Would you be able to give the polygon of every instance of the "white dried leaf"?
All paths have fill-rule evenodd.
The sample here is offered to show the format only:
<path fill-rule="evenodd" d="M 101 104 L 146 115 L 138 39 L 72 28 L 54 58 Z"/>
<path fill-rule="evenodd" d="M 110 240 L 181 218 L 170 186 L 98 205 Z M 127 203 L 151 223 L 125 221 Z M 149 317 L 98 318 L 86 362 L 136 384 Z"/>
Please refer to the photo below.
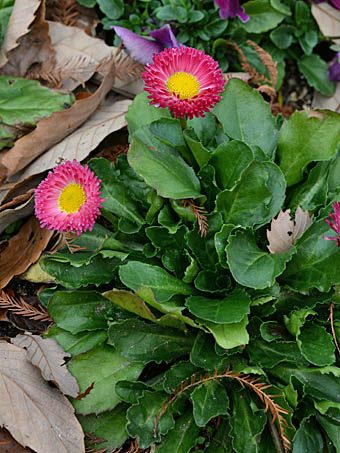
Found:
<path fill-rule="evenodd" d="M 296 210 L 294 221 L 290 218 L 290 209 L 283 211 L 281 210 L 276 219 L 272 219 L 271 225 L 271 229 L 267 231 L 267 238 L 269 242 L 268 248 L 271 253 L 281 253 L 290 249 L 291 245 L 295 244 L 296 240 L 300 238 L 306 229 L 311 225 L 313 216 L 309 216 L 308 210 L 303 211 L 299 205 Z"/>
<path fill-rule="evenodd" d="M 52 387 L 43 379 L 39 370 L 28 360 L 26 351 L 18 346 L 5 342 L 0 342 L 0 392 L 1 396 L 0 413 L 0 426 L 5 426 L 12 435 L 21 445 L 29 447 L 37 453 L 44 453 L 48 452 L 59 453 L 71 452 L 76 453 L 85 453 L 84 436 L 81 426 L 74 413 L 74 408 L 66 397 L 57 389 Z"/>
<path fill-rule="evenodd" d="M 336 37 L 340 36 L 340 11 L 334 7 L 330 4 L 326 3 L 319 4 L 312 4 L 312 14 L 320 29 L 323 34 L 328 37 Z M 335 39 L 334 42 L 339 43 L 340 41 Z"/>
<path fill-rule="evenodd" d="M 64 362 L 65 362 L 64 357 L 70 357 L 70 354 L 65 352 L 55 339 L 51 338 L 44 339 L 37 335 L 33 335 L 27 332 L 23 335 L 18 335 L 12 339 L 12 343 L 27 350 L 27 355 L 32 364 L 40 369 L 43 377 L 46 380 L 54 382 L 61 391 L 66 395 L 77 397 L 79 390 L 78 384 L 75 378 L 68 370 Z"/>

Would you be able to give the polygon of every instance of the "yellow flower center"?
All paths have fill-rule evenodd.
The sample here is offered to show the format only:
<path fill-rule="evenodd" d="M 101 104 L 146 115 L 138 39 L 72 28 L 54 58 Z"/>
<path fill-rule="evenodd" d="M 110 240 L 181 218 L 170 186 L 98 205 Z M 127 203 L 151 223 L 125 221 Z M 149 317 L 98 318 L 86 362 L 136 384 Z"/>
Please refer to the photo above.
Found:
<path fill-rule="evenodd" d="M 59 197 L 58 201 L 58 205 L 61 210 L 67 213 L 71 213 L 78 212 L 79 208 L 83 205 L 86 200 L 85 190 L 78 184 L 72 183 L 65 187 L 62 191 Z"/>
<path fill-rule="evenodd" d="M 167 83 L 166 81 L 166 86 L 170 93 L 175 93 L 181 99 L 190 99 L 198 94 L 200 89 L 200 84 L 196 77 L 189 73 L 185 72 L 177 72 L 168 78 Z"/>

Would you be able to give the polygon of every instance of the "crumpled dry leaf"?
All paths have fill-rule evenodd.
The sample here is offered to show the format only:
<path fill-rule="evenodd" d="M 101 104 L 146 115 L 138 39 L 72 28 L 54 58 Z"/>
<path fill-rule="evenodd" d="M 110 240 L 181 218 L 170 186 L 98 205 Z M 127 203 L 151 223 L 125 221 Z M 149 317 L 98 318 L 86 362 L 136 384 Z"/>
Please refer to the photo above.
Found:
<path fill-rule="evenodd" d="M 33 65 L 38 65 L 44 68 L 45 71 L 53 68 L 55 62 L 54 57 L 54 53 L 48 31 L 48 25 L 45 19 L 45 3 L 40 0 L 16 0 L 13 9 L 7 29 L 3 45 L 0 54 L 0 63 L 1 73 L 13 76 L 24 77 Z"/>
<path fill-rule="evenodd" d="M 21 445 L 31 447 L 36 453 L 46 453 L 53 449 L 53 453 L 63 453 L 67 452 L 78 453 L 85 452 L 83 431 L 74 413 L 74 409 L 66 397 L 55 388 L 51 387 L 42 377 L 39 370 L 31 364 L 24 349 L 10 343 L 0 342 L 0 391 L 1 395 L 0 416 L 0 426 L 6 426 L 12 435 Z"/>
<path fill-rule="evenodd" d="M 49 31 L 52 45 L 55 51 L 56 65 L 54 72 L 58 77 L 58 71 L 62 80 L 62 88 L 72 91 L 83 82 L 85 82 L 92 77 L 99 63 L 104 60 L 111 57 L 115 53 L 116 48 L 106 45 L 103 39 L 93 38 L 77 27 L 69 26 L 56 22 L 49 21 Z"/>
<path fill-rule="evenodd" d="M 328 37 L 340 37 L 340 11 L 328 3 L 313 4 L 313 2 L 311 11 L 314 18 L 323 34 Z M 338 44 L 340 41 L 338 38 L 333 41 Z"/>
<path fill-rule="evenodd" d="M 315 91 L 314 94 L 312 104 L 312 108 L 315 109 L 322 109 L 331 110 L 340 113 L 340 83 L 336 83 L 336 90 L 333 96 L 328 97 L 324 96 L 319 92 Z"/>
<path fill-rule="evenodd" d="M 12 175 L 21 170 L 45 151 L 71 133 L 87 120 L 95 111 L 103 99 L 113 86 L 115 75 L 113 66 L 111 66 L 111 70 L 107 73 L 98 89 L 89 97 L 76 101 L 69 109 L 55 112 L 49 117 L 40 121 L 34 131 L 18 140 L 12 149 L 0 153 L 0 183 Z"/>
<path fill-rule="evenodd" d="M 31 198 L 35 191 L 34 189 L 29 190 L 23 194 L 17 196 L 7 203 L 1 205 L 0 208 L 0 213 L 7 209 L 17 207 L 21 205 Z"/>
<path fill-rule="evenodd" d="M 60 158 L 67 160 L 75 159 L 81 161 L 90 154 L 107 135 L 120 129 L 127 125 L 125 118 L 128 108 L 132 101 L 130 100 L 123 100 L 115 102 L 115 96 L 112 94 L 105 100 L 91 117 L 79 128 L 61 142 L 56 145 L 42 155 L 28 166 L 20 176 L 20 178 L 26 178 L 32 175 L 51 169 L 56 166 L 56 161 Z"/>
<path fill-rule="evenodd" d="M 38 220 L 33 216 L 19 231 L 16 235 L 12 236 L 8 243 L 7 247 L 0 253 L 0 289 L 6 286 L 13 276 L 22 274 L 30 265 L 38 260 L 42 252 L 46 247 L 53 234 L 53 231 L 41 228 Z"/>
<path fill-rule="evenodd" d="M 79 388 L 76 380 L 64 364 L 64 358 L 72 356 L 70 354 L 65 352 L 61 346 L 57 342 L 54 338 L 50 338 L 44 339 L 40 336 L 30 334 L 29 332 L 25 332 L 25 334 L 16 336 L 12 341 L 13 344 L 27 350 L 27 355 L 32 364 L 40 369 L 42 375 L 45 380 L 54 382 L 63 394 L 74 397 L 77 397 L 79 392 Z"/>
<path fill-rule="evenodd" d="M 290 249 L 291 245 L 295 244 L 296 240 L 301 237 L 304 232 L 311 225 L 313 216 L 309 216 L 308 210 L 304 211 L 298 206 L 295 213 L 295 218 L 293 221 L 290 216 L 290 209 L 283 211 L 281 210 L 276 219 L 272 219 L 271 226 L 271 230 L 267 230 L 267 238 L 269 242 L 268 248 L 271 253 L 281 253 Z"/>

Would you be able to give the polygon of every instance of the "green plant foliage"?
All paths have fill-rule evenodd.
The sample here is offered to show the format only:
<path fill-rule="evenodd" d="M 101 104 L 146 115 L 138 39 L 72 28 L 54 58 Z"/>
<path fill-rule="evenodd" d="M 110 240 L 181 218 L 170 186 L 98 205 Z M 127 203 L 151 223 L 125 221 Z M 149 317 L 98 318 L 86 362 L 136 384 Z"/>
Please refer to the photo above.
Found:
<path fill-rule="evenodd" d="M 239 80 L 232 80 L 227 86 L 220 104 L 206 118 L 196 118 L 184 123 L 147 104 L 146 96 L 137 96 L 129 111 L 131 149 L 114 164 L 102 158 L 89 160 L 89 166 L 101 180 L 104 208 L 93 231 L 84 233 L 74 242 L 82 249 L 72 254 L 65 248 L 40 260 L 42 268 L 56 278 L 58 285 L 43 292 L 41 298 L 56 323 L 45 336 L 56 339 L 73 357 L 68 366 L 78 381 L 82 393 L 94 382 L 92 390 L 81 400 L 72 400 L 85 429 L 107 440 L 95 447 L 119 448 L 127 437 L 137 440 L 141 449 L 155 448 L 156 452 L 187 452 L 191 450 L 213 453 L 238 452 L 271 453 L 279 449 L 297 451 L 335 451 L 339 444 L 337 429 L 340 423 L 340 373 L 329 315 L 332 302 L 334 330 L 339 339 L 340 312 L 338 305 L 340 254 L 337 242 L 323 239 L 336 234 L 326 222 L 332 203 L 339 198 L 339 120 L 332 114 L 323 112 L 320 120 L 297 112 L 288 120 L 276 121 L 262 97 Z M 298 205 L 313 213 L 312 225 L 282 253 L 269 253 L 267 231 L 274 231 L 272 221 L 280 212 L 290 208 L 293 219 Z M 268 0 L 267 4 L 275 11 L 290 18 L 297 14 L 293 3 Z M 299 6 L 298 19 L 303 26 L 303 7 Z M 171 7 L 154 14 L 172 14 Z M 268 424 L 275 418 L 275 429 Z M 281 233 L 275 240 L 282 241 Z"/>
<path fill-rule="evenodd" d="M 15 125 L 32 126 L 36 126 L 37 120 L 49 116 L 54 112 L 70 107 L 74 99 L 73 95 L 61 94 L 42 86 L 36 81 L 8 76 L 0 75 L 0 118 L 1 122 L 0 129 L 0 148 L 13 146 L 13 142 L 14 136 L 6 126 L 10 127 Z M 1 15 L 5 13 L 0 4 L 0 23 L 5 18 Z"/>

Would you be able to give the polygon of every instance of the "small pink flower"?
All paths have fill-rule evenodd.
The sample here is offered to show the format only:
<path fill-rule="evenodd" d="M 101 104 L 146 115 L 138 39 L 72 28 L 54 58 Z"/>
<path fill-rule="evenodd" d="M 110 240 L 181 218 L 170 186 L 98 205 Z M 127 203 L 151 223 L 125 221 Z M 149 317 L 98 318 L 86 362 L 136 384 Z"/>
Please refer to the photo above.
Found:
<path fill-rule="evenodd" d="M 220 94 L 224 90 L 225 81 L 216 61 L 202 51 L 193 48 L 185 47 L 178 48 L 169 48 L 164 50 L 160 53 L 153 56 L 153 64 L 147 64 L 145 68 L 146 70 L 142 75 L 145 82 L 145 90 L 150 94 L 149 98 L 153 100 L 150 103 L 162 108 L 168 108 L 177 118 L 187 116 L 190 120 L 194 117 L 204 116 L 221 99 Z"/>
<path fill-rule="evenodd" d="M 40 220 L 41 227 L 45 227 L 50 230 L 56 230 L 62 232 L 74 231 L 79 235 L 87 230 L 92 230 L 96 218 L 100 213 L 101 203 L 105 200 L 100 195 L 100 181 L 88 167 L 87 165 L 84 167 L 75 160 L 72 162 L 68 161 L 55 167 L 39 185 L 35 192 L 35 215 Z"/>
<path fill-rule="evenodd" d="M 326 220 L 327 224 L 336 232 L 338 236 L 336 237 L 327 236 L 323 236 L 323 239 L 336 241 L 339 248 L 340 246 L 340 205 L 338 201 L 335 201 L 332 205 L 334 212 L 334 214 L 330 212 L 329 213 L 331 220 L 327 219 Z"/>

